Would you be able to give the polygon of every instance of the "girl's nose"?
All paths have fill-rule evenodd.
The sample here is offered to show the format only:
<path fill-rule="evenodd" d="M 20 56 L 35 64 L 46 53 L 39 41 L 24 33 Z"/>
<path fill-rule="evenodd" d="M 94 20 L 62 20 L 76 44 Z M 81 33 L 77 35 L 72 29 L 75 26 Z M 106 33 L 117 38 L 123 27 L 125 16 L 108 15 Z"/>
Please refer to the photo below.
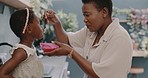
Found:
<path fill-rule="evenodd" d="M 41 25 L 40 27 L 43 33 L 47 32 L 46 31 L 46 29 L 45 25 Z"/>
<path fill-rule="evenodd" d="M 43 33 L 46 33 L 46 28 L 43 28 Z"/>

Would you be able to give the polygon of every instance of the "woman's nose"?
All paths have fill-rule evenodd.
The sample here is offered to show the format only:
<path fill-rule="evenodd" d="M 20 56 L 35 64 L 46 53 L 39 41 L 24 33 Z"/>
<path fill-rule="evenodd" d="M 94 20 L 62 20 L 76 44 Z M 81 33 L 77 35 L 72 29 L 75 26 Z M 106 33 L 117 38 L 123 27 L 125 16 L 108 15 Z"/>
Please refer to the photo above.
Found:
<path fill-rule="evenodd" d="M 86 24 L 88 20 L 85 18 L 84 17 L 84 21 Z"/>

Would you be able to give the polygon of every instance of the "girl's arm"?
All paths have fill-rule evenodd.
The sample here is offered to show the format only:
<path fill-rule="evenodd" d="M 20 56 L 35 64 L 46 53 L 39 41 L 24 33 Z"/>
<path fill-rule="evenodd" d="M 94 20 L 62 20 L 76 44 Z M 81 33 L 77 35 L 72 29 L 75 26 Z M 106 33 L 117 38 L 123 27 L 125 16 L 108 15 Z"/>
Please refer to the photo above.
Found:
<path fill-rule="evenodd" d="M 23 61 L 27 58 L 27 54 L 26 53 L 22 48 L 17 48 L 19 49 L 16 49 L 13 53 L 11 58 L 0 67 L 0 78 L 13 78 L 12 74 L 12 70 L 13 72 L 15 68 Z"/>

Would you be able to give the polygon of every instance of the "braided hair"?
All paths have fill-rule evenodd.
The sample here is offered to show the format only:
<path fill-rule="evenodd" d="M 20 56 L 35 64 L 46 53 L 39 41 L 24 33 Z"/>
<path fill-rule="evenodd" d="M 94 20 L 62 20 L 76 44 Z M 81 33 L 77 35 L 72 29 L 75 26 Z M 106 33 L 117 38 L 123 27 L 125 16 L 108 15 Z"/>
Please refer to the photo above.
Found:
<path fill-rule="evenodd" d="M 25 26 L 26 21 L 27 19 L 26 20 L 27 14 L 27 10 L 25 9 L 20 9 L 22 10 L 18 10 L 13 13 L 10 18 L 9 22 L 11 30 L 12 30 L 17 37 L 21 38 L 22 37 L 22 33 Z M 29 9 L 28 11 L 29 11 L 28 23 L 26 24 L 29 25 L 31 23 L 33 23 L 34 16 L 34 12 L 33 11 Z"/>

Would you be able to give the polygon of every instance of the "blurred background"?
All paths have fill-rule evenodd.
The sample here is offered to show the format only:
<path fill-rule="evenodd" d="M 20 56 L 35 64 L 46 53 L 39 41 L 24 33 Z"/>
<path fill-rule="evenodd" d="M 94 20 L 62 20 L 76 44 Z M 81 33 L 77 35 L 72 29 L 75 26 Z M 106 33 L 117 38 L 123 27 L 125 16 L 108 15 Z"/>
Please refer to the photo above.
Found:
<path fill-rule="evenodd" d="M 6 42 L 11 44 L 13 45 L 19 41 L 19 39 L 13 33 L 9 27 L 9 18 L 10 18 L 10 16 L 15 10 L 21 9 L 25 7 L 32 8 L 35 12 L 40 20 L 41 25 L 46 25 L 46 29 L 45 38 L 42 40 L 42 42 L 49 42 L 53 40 L 56 40 L 55 34 L 54 34 L 52 26 L 48 24 L 47 25 L 43 21 L 41 18 L 42 15 L 43 15 L 44 11 L 51 9 L 55 10 L 60 19 L 61 19 L 63 26 L 66 31 L 68 31 L 68 32 L 73 32 L 76 31 L 84 27 L 83 17 L 81 8 L 82 8 L 82 3 L 81 0 L 0 0 L 0 43 Z M 133 40 L 133 47 L 134 47 L 134 49 L 137 53 L 140 53 L 133 57 L 133 65 L 132 66 L 138 66 L 144 68 L 144 72 L 141 74 L 138 75 L 138 78 L 147 78 L 147 73 L 148 73 L 148 58 L 146 58 L 146 54 L 148 53 L 148 0 L 112 0 L 113 1 L 113 18 L 118 17 L 120 20 L 121 25 L 129 32 L 130 35 Z M 69 76 L 70 78 L 82 78 L 83 77 L 83 72 L 79 67 L 72 59 L 69 59 L 69 58 L 66 59 L 67 62 L 69 62 L 68 70 L 70 71 L 70 75 Z M 0 53 L 8 53 L 11 48 L 11 47 L 8 46 L 2 46 L 0 47 Z M 37 41 L 34 43 L 37 46 L 37 48 L 39 47 L 39 41 Z M 10 55 L 6 54 L 8 56 L 4 57 L 5 59 L 3 61 L 6 61 Z M 4 54 L 1 54 L 1 56 L 0 57 L 3 57 Z M 129 78 L 130 78 L 130 74 L 129 74 Z"/>

